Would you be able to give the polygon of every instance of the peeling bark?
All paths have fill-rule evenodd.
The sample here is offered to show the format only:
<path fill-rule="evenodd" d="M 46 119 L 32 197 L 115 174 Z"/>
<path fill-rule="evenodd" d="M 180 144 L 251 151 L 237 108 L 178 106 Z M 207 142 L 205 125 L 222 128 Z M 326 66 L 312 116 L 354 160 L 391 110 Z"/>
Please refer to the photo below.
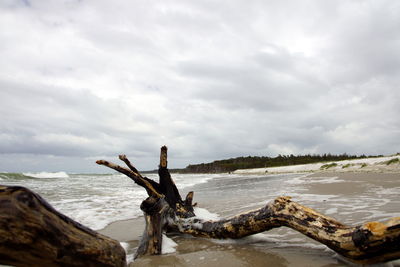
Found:
<path fill-rule="evenodd" d="M 194 236 L 223 239 L 228 238 L 235 239 L 270 230 L 277 227 L 286 226 L 295 230 L 327 246 L 339 254 L 349 259 L 362 263 L 372 263 L 388 261 L 400 258 L 400 217 L 394 218 L 384 223 L 376 222 L 370 222 L 357 226 L 347 226 L 310 208 L 301 205 L 290 200 L 290 197 L 278 197 L 264 207 L 257 210 L 235 216 L 231 218 L 217 221 L 205 221 L 195 218 L 189 218 L 183 219 L 175 216 L 174 223 L 181 233 L 190 234 Z"/>
<path fill-rule="evenodd" d="M 174 213 L 168 204 L 164 199 L 165 198 L 158 199 L 150 197 L 141 203 L 141 208 L 144 212 L 145 223 L 145 229 L 141 240 L 139 246 L 137 250 L 134 258 L 144 255 L 157 255 L 161 254 L 162 250 L 162 235 L 169 216 Z"/>

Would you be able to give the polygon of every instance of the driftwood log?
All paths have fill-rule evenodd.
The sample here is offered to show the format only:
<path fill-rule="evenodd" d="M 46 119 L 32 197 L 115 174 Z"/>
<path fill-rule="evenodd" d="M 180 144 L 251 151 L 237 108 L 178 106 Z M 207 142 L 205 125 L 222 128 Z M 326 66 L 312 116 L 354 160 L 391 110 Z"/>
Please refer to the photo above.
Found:
<path fill-rule="evenodd" d="M 126 266 L 126 259 L 125 252 L 118 242 L 108 237 L 102 235 L 76 222 L 57 211 L 52 207 L 42 198 L 37 194 L 23 187 L 15 186 L 0 186 L 0 264 L 4 264 L 18 266 Z"/>
<path fill-rule="evenodd" d="M 144 255 L 154 255 L 161 254 L 163 232 L 174 231 L 200 237 L 224 239 L 229 238 L 235 239 L 266 231 L 283 226 L 289 227 L 321 243 L 350 260 L 360 263 L 373 263 L 389 261 L 400 258 L 400 217 L 390 219 L 386 222 L 369 222 L 356 226 L 345 225 L 310 208 L 301 205 L 293 201 L 288 197 L 279 197 L 260 209 L 241 214 L 230 218 L 217 221 L 205 221 L 196 217 L 193 210 L 193 192 L 189 192 L 183 201 L 175 185 L 167 168 L 167 149 L 164 145 L 161 149 L 159 172 L 159 183 L 142 176 L 130 162 L 125 155 L 119 156 L 130 169 L 125 168 L 107 161 L 101 160 L 96 162 L 125 174 L 147 191 L 149 197 L 143 201 L 140 207 L 144 213 L 146 225 L 142 239 L 136 253 L 135 258 Z"/>

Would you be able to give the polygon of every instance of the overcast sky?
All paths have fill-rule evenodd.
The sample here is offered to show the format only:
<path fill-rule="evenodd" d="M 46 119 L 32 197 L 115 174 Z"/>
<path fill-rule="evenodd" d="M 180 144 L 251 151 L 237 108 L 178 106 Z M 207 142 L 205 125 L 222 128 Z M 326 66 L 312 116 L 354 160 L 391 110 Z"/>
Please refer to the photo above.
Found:
<path fill-rule="evenodd" d="M 61 1 L 39 0 L 0 0 L 0 171 L 45 171 L 102 172 L 108 170 L 93 163 L 98 159 L 117 160 L 118 154 L 125 153 L 140 170 L 157 169 L 159 146 L 166 144 L 169 148 L 169 167 L 184 167 L 190 163 L 198 163 L 239 156 L 318 153 L 393 154 L 400 151 L 400 1 L 256 1 L 191 1 L 69 0 Z"/>

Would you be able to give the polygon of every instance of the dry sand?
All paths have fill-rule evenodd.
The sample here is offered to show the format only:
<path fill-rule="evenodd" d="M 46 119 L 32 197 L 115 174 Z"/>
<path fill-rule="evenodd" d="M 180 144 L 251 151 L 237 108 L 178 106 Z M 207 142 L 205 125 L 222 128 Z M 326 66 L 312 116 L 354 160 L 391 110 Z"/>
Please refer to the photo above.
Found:
<path fill-rule="evenodd" d="M 267 173 L 271 174 L 286 173 L 321 172 L 355 172 L 396 173 L 400 173 L 400 155 L 396 155 L 383 157 L 370 158 L 336 161 L 317 163 L 296 165 L 277 167 L 260 168 L 250 169 L 242 169 L 234 171 L 234 173 L 239 174 L 263 174 Z"/>

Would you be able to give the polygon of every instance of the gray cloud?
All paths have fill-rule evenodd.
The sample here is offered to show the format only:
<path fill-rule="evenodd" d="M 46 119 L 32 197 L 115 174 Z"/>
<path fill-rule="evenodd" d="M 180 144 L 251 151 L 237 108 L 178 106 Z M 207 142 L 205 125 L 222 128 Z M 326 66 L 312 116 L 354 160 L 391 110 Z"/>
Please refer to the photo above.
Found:
<path fill-rule="evenodd" d="M 170 167 L 183 167 L 187 164 L 243 155 L 272 155 L 294 153 L 328 153 L 389 154 L 399 152 L 400 115 L 399 101 L 400 63 L 399 40 L 400 4 L 396 1 L 368 1 L 334 2 L 307 1 L 300 3 L 284 1 L 231 1 L 223 3 L 187 1 L 151 2 L 129 1 L 57 1 L 1 1 L 0 6 L 0 118 L 0 171 L 41 170 L 100 171 L 93 161 L 99 158 L 114 158 L 121 153 L 127 153 L 142 170 L 156 168 L 159 145 L 170 145 Z"/>

